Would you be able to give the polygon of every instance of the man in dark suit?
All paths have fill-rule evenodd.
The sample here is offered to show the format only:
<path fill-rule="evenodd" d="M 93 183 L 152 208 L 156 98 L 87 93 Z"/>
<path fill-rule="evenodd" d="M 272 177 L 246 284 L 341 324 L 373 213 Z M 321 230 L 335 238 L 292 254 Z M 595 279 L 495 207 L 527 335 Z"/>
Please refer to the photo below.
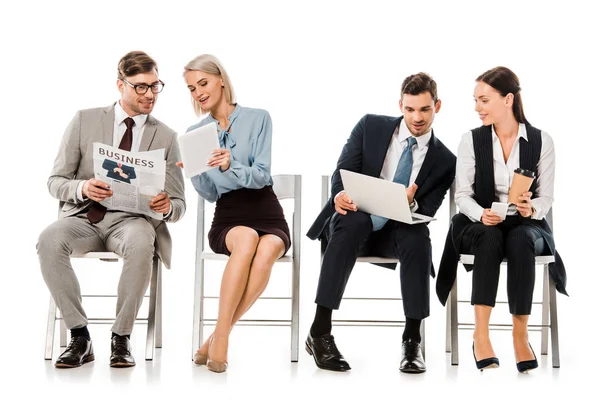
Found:
<path fill-rule="evenodd" d="M 433 273 L 429 232 L 426 224 L 410 225 L 361 212 L 345 192 L 339 170 L 343 169 L 404 184 L 406 188 L 411 211 L 434 217 L 454 179 L 456 158 L 434 135 L 431 128 L 435 115 L 441 107 L 441 102 L 437 97 L 437 84 L 428 74 L 420 73 L 408 77 L 403 81 L 399 105 L 404 117 L 399 118 L 366 114 L 356 125 L 343 149 L 332 178 L 331 197 L 308 232 L 307 237 L 326 241 L 316 299 L 317 311 L 306 342 L 307 351 L 313 356 L 319 368 L 337 371 L 350 370 L 349 365 L 338 350 L 331 332 L 332 309 L 338 309 L 349 277 L 358 256 L 362 254 L 399 259 L 402 296 L 406 321 L 402 345 L 400 371 L 418 373 L 426 370 L 420 344 L 421 340 L 419 331 L 421 320 L 429 315 L 429 272 Z M 395 270 L 397 264 L 385 265 Z"/>

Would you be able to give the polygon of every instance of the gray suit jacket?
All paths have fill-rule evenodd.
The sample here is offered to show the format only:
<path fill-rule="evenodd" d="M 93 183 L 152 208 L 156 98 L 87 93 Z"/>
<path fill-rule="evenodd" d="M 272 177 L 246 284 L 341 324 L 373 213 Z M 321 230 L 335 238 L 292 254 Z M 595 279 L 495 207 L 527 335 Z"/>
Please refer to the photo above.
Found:
<path fill-rule="evenodd" d="M 48 182 L 48 187 L 50 194 L 64 203 L 59 214 L 59 219 L 75 215 L 87 209 L 91 205 L 91 200 L 79 201 L 76 192 L 79 183 L 94 177 L 93 164 L 93 142 L 99 142 L 113 146 L 114 112 L 114 104 L 108 107 L 83 110 L 78 111 L 66 130 Z M 175 222 L 184 216 L 186 207 L 184 195 L 184 185 L 182 173 L 176 162 L 181 160 L 176 133 L 158 120 L 148 115 L 139 151 L 147 151 L 165 148 L 166 169 L 165 190 L 170 197 L 172 206 L 172 213 L 169 218 L 168 222 Z M 170 268 L 172 245 L 171 238 L 165 222 L 148 217 L 148 221 L 153 225 L 156 231 L 156 242 L 158 254 L 166 267 Z"/>

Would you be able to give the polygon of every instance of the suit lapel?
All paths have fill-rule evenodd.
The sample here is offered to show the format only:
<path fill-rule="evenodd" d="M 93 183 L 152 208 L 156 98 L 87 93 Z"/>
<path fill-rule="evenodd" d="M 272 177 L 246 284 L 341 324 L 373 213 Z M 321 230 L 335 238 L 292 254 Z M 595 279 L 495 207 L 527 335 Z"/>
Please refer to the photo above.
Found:
<path fill-rule="evenodd" d="M 139 151 L 149 151 L 155 135 L 157 130 L 157 121 L 149 114 L 144 128 L 142 139 L 140 146 Z"/>
<path fill-rule="evenodd" d="M 399 125 L 403 117 L 400 117 L 391 121 L 386 121 L 386 124 L 381 128 L 382 135 L 378 139 L 381 143 L 375 147 L 377 153 L 376 154 L 374 160 L 377 160 L 376 168 L 375 170 L 377 174 L 376 177 L 380 176 L 391 141 L 394 133 L 396 129 Z"/>
<path fill-rule="evenodd" d="M 429 173 L 433 167 L 438 156 L 438 152 L 439 152 L 437 139 L 434 135 L 432 130 L 432 136 L 430 140 L 429 147 L 427 153 L 415 182 L 418 187 L 422 187 L 422 185 Z"/>
<path fill-rule="evenodd" d="M 113 146 L 114 124 L 114 104 L 104 109 L 104 113 L 102 116 L 102 128 L 101 126 L 102 131 L 101 135 L 102 139 L 102 143 L 108 145 Z"/>

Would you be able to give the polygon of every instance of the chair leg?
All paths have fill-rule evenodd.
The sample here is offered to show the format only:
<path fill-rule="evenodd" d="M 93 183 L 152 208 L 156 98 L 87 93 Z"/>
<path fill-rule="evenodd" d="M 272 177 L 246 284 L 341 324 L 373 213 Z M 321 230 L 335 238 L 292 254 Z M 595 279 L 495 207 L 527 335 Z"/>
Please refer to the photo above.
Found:
<path fill-rule="evenodd" d="M 552 360 L 554 368 L 560 368 L 559 347 L 558 322 L 557 313 L 557 305 L 555 283 L 551 276 L 549 278 L 550 290 L 549 289 L 550 304 L 550 313 L 551 325 L 550 329 L 551 331 L 552 353 Z"/>
<path fill-rule="evenodd" d="M 159 262 L 157 272 L 157 288 L 156 311 L 156 318 L 155 325 L 156 323 L 155 334 L 155 348 L 162 348 L 162 267 L 161 262 Z"/>
<path fill-rule="evenodd" d="M 193 329 L 192 340 L 192 359 L 194 359 L 195 352 L 203 344 L 203 331 L 204 325 L 203 321 L 204 313 L 204 260 L 200 258 L 197 263 L 195 269 L 194 301 Z M 198 254 L 197 257 L 201 257 Z"/>
<path fill-rule="evenodd" d="M 453 285 L 450 296 L 451 318 L 451 365 L 458 365 L 458 325 L 458 320 L 457 309 L 458 305 L 457 290 L 457 277 Z"/>
<path fill-rule="evenodd" d="M 548 327 L 550 311 L 549 302 L 549 281 L 548 264 L 545 263 L 543 273 L 543 290 L 542 313 L 542 326 L 541 355 L 548 355 L 548 335 L 549 331 Z"/>
<path fill-rule="evenodd" d="M 292 306 L 291 329 L 291 362 L 298 362 L 299 350 L 299 301 L 300 269 L 298 257 L 295 253 L 293 257 L 292 274 Z"/>
<path fill-rule="evenodd" d="M 54 343 L 55 326 L 56 318 L 56 312 L 57 308 L 54 299 L 50 295 L 49 309 L 48 313 L 47 326 L 47 330 L 45 348 L 45 360 L 50 360 L 52 359 Z"/>
<path fill-rule="evenodd" d="M 447 302 L 446 305 L 446 353 L 450 353 L 451 351 L 451 309 L 450 302 Z"/>
<path fill-rule="evenodd" d="M 64 319 L 60 318 L 59 329 L 60 343 L 60 347 L 63 348 L 67 347 L 68 337 L 67 329 L 65 324 Z"/>
<path fill-rule="evenodd" d="M 426 319 L 423 319 L 420 325 L 421 345 L 422 353 L 424 361 L 426 358 L 426 338 L 425 334 L 426 332 L 425 327 L 425 323 Z"/>
<path fill-rule="evenodd" d="M 147 360 L 152 360 L 154 355 L 155 337 L 156 310 L 157 298 L 157 286 L 158 276 L 159 260 L 157 255 L 155 255 L 153 261 L 151 282 L 150 283 L 150 293 L 148 317 L 147 336 L 145 358 Z"/>

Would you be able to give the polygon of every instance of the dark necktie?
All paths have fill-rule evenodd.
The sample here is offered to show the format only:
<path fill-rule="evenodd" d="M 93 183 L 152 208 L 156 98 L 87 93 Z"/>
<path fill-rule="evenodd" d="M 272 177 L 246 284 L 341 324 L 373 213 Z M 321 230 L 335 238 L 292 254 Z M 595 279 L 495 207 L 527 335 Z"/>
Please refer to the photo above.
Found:
<path fill-rule="evenodd" d="M 119 146 L 119 149 L 130 151 L 132 146 L 133 139 L 133 135 L 132 128 L 135 123 L 133 119 L 128 117 L 123 121 L 127 127 Z M 91 206 L 87 213 L 87 217 L 91 224 L 95 224 L 103 219 L 107 209 L 102 205 L 98 203 L 93 201 Z"/>
<path fill-rule="evenodd" d="M 397 166 L 393 180 L 395 183 L 399 183 L 403 185 L 407 188 L 412 170 L 413 160 L 412 147 L 417 143 L 415 137 L 411 136 L 407 139 L 408 143 L 402 153 Z M 373 227 L 373 231 L 381 230 L 388 220 L 387 218 L 375 215 L 371 215 Z"/>

